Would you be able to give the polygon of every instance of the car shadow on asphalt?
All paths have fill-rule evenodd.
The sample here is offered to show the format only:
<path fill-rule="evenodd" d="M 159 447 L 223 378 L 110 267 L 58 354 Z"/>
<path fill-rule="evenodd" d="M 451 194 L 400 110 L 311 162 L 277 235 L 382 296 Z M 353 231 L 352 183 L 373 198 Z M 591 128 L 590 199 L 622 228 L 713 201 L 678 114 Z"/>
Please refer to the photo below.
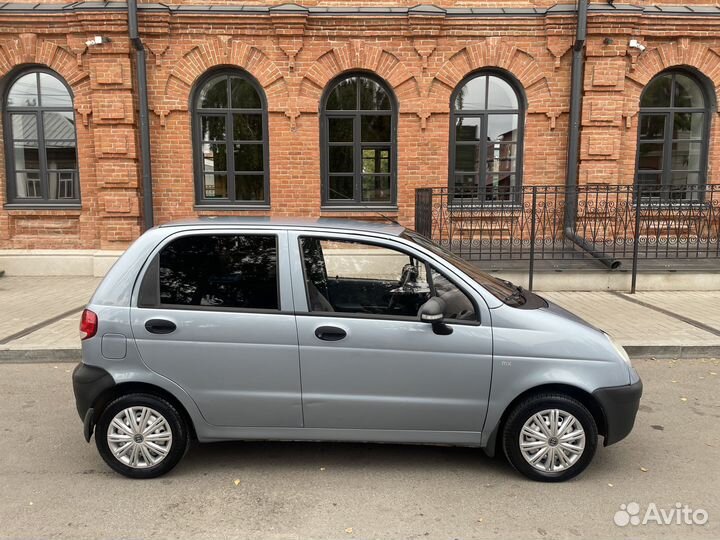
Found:
<path fill-rule="evenodd" d="M 508 473 L 512 469 L 501 454 L 491 459 L 479 448 L 443 446 L 355 443 L 241 441 L 203 444 L 193 443 L 187 455 L 172 474 L 177 477 L 232 468 L 284 469 L 288 471 L 310 468 L 327 468 L 353 470 L 372 468 L 379 472 L 391 470 L 396 472 L 433 469 L 437 470 L 476 472 L 491 475 Z"/>

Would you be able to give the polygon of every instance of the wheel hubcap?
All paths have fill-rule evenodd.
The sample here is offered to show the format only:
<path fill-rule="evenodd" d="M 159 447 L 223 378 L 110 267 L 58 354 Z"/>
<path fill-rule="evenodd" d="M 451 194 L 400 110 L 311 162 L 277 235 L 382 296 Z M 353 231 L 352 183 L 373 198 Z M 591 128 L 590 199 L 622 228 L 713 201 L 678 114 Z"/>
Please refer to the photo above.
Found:
<path fill-rule="evenodd" d="M 129 407 L 119 412 L 113 419 L 108 427 L 107 436 L 108 445 L 115 458 L 122 463 L 133 468 L 145 468 L 157 465 L 168 455 L 172 445 L 172 434 L 168 421 L 159 413 L 150 407 Z"/>
<path fill-rule="evenodd" d="M 521 453 L 526 461 L 536 469 L 545 472 L 560 472 L 568 469 L 574 465 L 583 454 L 585 446 L 585 432 L 580 422 L 572 415 L 560 409 L 549 409 L 534 414 L 525 422 L 520 433 L 519 441 Z"/>

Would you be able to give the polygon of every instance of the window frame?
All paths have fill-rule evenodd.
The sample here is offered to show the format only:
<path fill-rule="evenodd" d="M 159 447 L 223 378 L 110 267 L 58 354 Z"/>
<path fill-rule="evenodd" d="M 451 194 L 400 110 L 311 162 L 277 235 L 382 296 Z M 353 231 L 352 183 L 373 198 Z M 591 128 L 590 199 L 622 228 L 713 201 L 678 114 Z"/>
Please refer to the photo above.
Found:
<path fill-rule="evenodd" d="M 450 125 L 448 171 L 448 187 L 452 198 L 454 198 L 455 187 L 457 146 L 456 122 L 459 117 L 481 118 L 481 131 L 480 138 L 477 144 L 480 149 L 479 163 L 487 164 L 487 142 L 483 143 L 483 137 L 487 140 L 488 117 L 492 115 L 517 115 L 518 121 L 516 147 L 516 164 L 514 173 L 515 179 L 515 184 L 510 190 L 511 198 L 507 201 L 502 199 L 494 200 L 479 199 L 475 197 L 460 200 L 472 204 L 472 200 L 482 200 L 484 206 L 491 206 L 495 202 L 506 207 L 508 202 L 517 205 L 522 204 L 525 117 L 527 110 L 526 96 L 523 88 L 519 81 L 511 73 L 497 69 L 483 69 L 469 74 L 460 81 L 451 94 L 450 101 Z M 458 95 L 465 86 L 473 80 L 483 76 L 499 78 L 510 86 L 514 91 L 518 104 L 518 109 L 478 109 L 459 111 L 454 107 Z M 472 173 L 479 183 L 475 185 L 478 193 L 484 193 L 488 175 L 486 168 L 481 167 L 478 174 Z M 489 79 L 486 88 L 486 100 L 488 94 L 489 84 Z"/>
<path fill-rule="evenodd" d="M 350 319 L 388 320 L 410 322 L 427 323 L 419 320 L 418 316 L 409 316 L 340 312 L 320 312 L 311 310 L 311 301 L 307 285 L 308 279 L 303 253 L 302 239 L 307 238 L 329 241 L 365 244 L 396 251 L 414 259 L 425 266 L 432 297 L 436 296 L 432 275 L 432 269 L 444 277 L 466 296 L 473 306 L 475 318 L 471 320 L 445 319 L 444 323 L 453 325 L 474 326 L 482 326 L 481 312 L 475 296 L 465 287 L 458 284 L 458 280 L 430 261 L 422 254 L 414 253 L 403 245 L 389 244 L 373 237 L 351 237 L 326 233 L 313 233 L 306 231 L 296 231 L 296 254 L 302 269 L 303 297 L 306 303 L 306 312 L 298 312 L 296 307 L 296 315 L 330 318 L 336 317 Z"/>
<path fill-rule="evenodd" d="M 261 209 L 271 209 L 270 179 L 268 104 L 264 90 L 258 81 L 248 72 L 238 68 L 224 67 L 219 69 L 212 69 L 203 74 L 196 82 L 190 96 L 190 108 L 192 121 L 191 132 L 191 139 L 193 158 L 193 173 L 196 208 L 211 208 L 216 210 Z M 261 114 L 263 135 L 260 143 L 263 148 L 263 171 L 264 199 L 256 201 L 235 199 L 236 189 L 234 163 L 234 151 L 233 114 Z M 202 139 L 202 116 L 221 116 L 225 118 L 226 134 L 225 139 L 217 141 L 226 146 L 226 159 L 228 191 L 228 199 L 209 199 L 204 197 L 204 177 L 202 148 L 205 143 Z M 226 79 L 228 95 L 228 108 L 206 109 L 198 107 L 198 98 L 205 87 L 211 80 L 224 75 Z M 230 82 L 230 77 L 239 77 L 251 84 L 260 98 L 261 109 L 232 108 Z M 260 176 L 259 172 L 255 171 L 248 174 Z M 240 172 L 236 175 L 241 175 L 246 173 Z"/>
<path fill-rule="evenodd" d="M 139 309 L 154 309 L 176 311 L 200 311 L 242 313 L 282 314 L 287 315 L 293 312 L 283 311 L 282 284 L 283 253 L 282 244 L 285 240 L 280 231 L 272 230 L 260 230 L 242 231 L 232 230 L 190 230 L 168 236 L 154 248 L 138 276 L 135 287 L 133 307 Z M 276 284 L 278 309 L 199 305 L 165 304 L 160 301 L 160 255 L 165 248 L 175 241 L 189 237 L 198 237 L 201 236 L 263 236 L 274 237 L 276 244 Z M 155 302 L 145 302 L 148 294 L 158 300 Z M 151 284 L 149 280 L 155 281 Z"/>
<path fill-rule="evenodd" d="M 80 168 L 78 145 L 78 138 L 75 108 L 75 97 L 71 87 L 58 73 L 44 66 L 30 66 L 14 72 L 4 86 L 2 95 L 3 113 L 2 117 L 5 158 L 6 184 L 6 199 L 5 208 L 32 209 L 81 209 Z M 75 169 L 51 169 L 55 172 L 60 173 L 73 172 L 73 186 L 75 198 L 49 199 L 49 170 L 47 166 L 46 143 L 43 116 L 46 112 L 72 113 L 74 130 Z M 14 138 L 12 122 L 12 114 L 24 114 L 33 115 L 37 124 L 38 170 L 40 181 L 41 198 L 18 197 L 15 159 Z M 9 93 L 17 81 L 28 74 L 36 75 L 39 101 L 37 106 L 8 106 Z M 43 106 L 40 87 L 40 74 L 46 74 L 58 81 L 65 87 L 71 100 L 71 106 Z"/>
<path fill-rule="evenodd" d="M 356 211 L 361 211 L 369 208 L 375 210 L 397 210 L 397 161 L 398 101 L 389 84 L 376 74 L 364 71 L 352 71 L 339 75 L 330 81 L 323 92 L 320 102 L 320 138 L 321 160 L 321 209 Z M 391 116 L 390 166 L 389 170 L 390 182 L 390 201 L 375 202 L 362 200 L 362 146 L 387 146 L 387 143 L 363 143 L 361 139 L 361 126 L 363 116 Z M 330 143 L 329 138 L 329 118 L 353 118 L 353 143 L 334 143 L 338 145 L 352 145 L 354 168 L 352 173 L 355 199 L 330 199 L 329 194 L 330 173 L 329 168 Z M 334 89 L 343 81 L 354 77 L 368 79 L 378 84 L 386 93 L 390 102 L 390 111 L 360 109 L 360 92 L 356 96 L 356 108 L 351 110 L 327 110 L 327 102 Z"/>
<path fill-rule="evenodd" d="M 635 202 L 640 201 L 640 205 L 658 203 L 672 206 L 702 203 L 704 199 L 704 189 L 708 182 L 707 174 L 709 165 L 709 150 L 711 131 L 711 122 L 713 107 L 708 87 L 700 77 L 691 71 L 683 69 L 671 68 L 658 73 L 646 84 L 641 93 L 637 128 L 635 168 L 633 182 Z M 692 198 L 692 193 L 687 189 L 684 197 L 679 199 L 671 198 L 673 146 L 677 141 L 700 144 L 700 167 L 698 171 L 698 182 L 695 188 L 696 198 Z M 661 170 L 647 170 L 641 172 L 660 175 L 660 184 L 655 190 L 660 192 L 660 196 L 641 195 L 639 190 L 653 191 L 650 186 L 640 187 L 639 179 L 640 173 L 640 144 L 662 142 L 663 153 Z M 674 118 L 677 113 L 703 113 L 703 125 L 700 140 L 691 139 L 673 140 Z M 700 90 L 703 100 L 703 107 L 675 107 L 675 87 L 677 75 L 682 75 L 690 79 Z M 659 79 L 667 75 L 671 75 L 670 107 L 642 107 L 642 101 L 649 87 Z M 645 115 L 663 116 L 665 122 L 662 140 L 641 140 L 642 120 Z M 688 175 L 696 172 L 688 170 Z"/>

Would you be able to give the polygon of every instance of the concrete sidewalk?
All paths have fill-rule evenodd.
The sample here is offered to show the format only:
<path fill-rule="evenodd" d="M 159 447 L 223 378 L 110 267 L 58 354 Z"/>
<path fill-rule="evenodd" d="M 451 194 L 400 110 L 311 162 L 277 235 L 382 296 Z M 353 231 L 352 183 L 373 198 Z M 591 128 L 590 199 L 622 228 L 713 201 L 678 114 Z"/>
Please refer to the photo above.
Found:
<path fill-rule="evenodd" d="M 558 292 L 540 293 L 548 299 L 569 309 L 589 322 L 613 335 L 633 357 L 678 358 L 720 358 L 720 291 L 682 291 L 678 292 L 641 292 L 634 295 L 611 292 Z M 0 361 L 9 362 L 53 361 L 77 361 L 80 357 L 80 345 L 78 332 L 79 314 L 101 279 L 90 277 L 6 277 L 0 279 Z"/>

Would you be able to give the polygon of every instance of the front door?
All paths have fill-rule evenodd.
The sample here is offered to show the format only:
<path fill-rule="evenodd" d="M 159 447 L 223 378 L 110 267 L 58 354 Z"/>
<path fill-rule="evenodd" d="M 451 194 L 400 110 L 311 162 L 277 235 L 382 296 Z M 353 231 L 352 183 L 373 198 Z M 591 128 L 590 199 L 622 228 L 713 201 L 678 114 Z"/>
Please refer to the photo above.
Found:
<path fill-rule="evenodd" d="M 358 241 L 347 235 L 290 234 L 291 250 L 297 249 L 298 257 L 293 255 L 293 273 L 302 379 L 304 426 L 308 428 L 335 428 L 374 430 L 447 432 L 447 436 L 436 437 L 437 442 L 457 440 L 457 432 L 480 432 L 484 421 L 490 385 L 492 357 L 492 331 L 488 320 L 480 320 L 479 299 L 458 286 L 451 276 L 441 273 L 415 255 L 412 248 L 385 240 Z M 447 303 L 446 320 L 453 333 L 448 335 L 435 334 L 432 325 L 418 320 L 418 308 L 433 295 L 443 296 Z M 382 438 L 376 431 L 372 437 Z"/>
<path fill-rule="evenodd" d="M 144 275 L 136 306 L 131 309 L 133 331 L 142 359 L 149 368 L 175 382 L 191 396 L 208 422 L 220 426 L 259 427 L 302 427 L 302 419 L 298 343 L 289 285 L 289 271 L 286 232 L 249 231 L 236 233 L 197 233 L 178 235 L 165 244 L 153 258 Z"/>

